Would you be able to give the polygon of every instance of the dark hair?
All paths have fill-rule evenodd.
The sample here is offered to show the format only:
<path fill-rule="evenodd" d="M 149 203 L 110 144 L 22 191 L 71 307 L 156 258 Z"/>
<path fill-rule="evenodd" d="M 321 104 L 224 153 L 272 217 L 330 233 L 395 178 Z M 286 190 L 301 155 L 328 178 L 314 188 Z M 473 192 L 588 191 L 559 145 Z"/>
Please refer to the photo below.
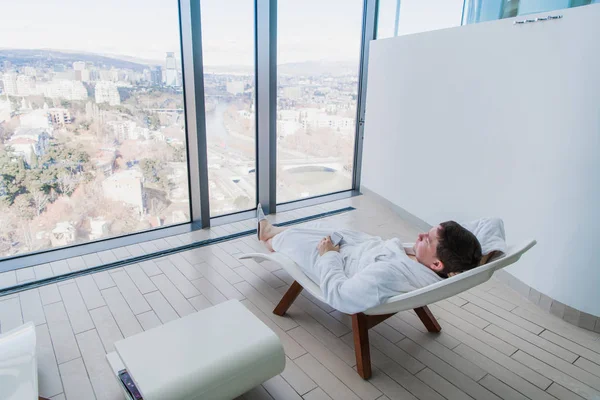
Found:
<path fill-rule="evenodd" d="M 444 267 L 442 274 L 446 276 L 450 273 L 457 273 L 472 269 L 478 266 L 482 257 L 482 251 L 481 246 L 474 234 L 469 231 L 454 221 L 448 221 L 440 224 L 441 227 L 438 232 L 437 258 L 443 263 Z"/>

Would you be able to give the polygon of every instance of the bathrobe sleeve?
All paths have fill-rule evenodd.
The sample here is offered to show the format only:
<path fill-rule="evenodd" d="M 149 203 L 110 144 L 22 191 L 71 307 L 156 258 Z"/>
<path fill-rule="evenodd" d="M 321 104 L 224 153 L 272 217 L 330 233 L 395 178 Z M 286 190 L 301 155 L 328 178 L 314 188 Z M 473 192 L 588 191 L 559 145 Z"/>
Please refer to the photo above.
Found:
<path fill-rule="evenodd" d="M 317 258 L 315 270 L 320 275 L 320 286 L 327 303 L 338 310 L 348 314 L 358 313 L 381 304 L 391 297 L 415 289 L 406 283 L 403 284 L 397 275 L 397 271 L 392 264 L 384 261 L 377 261 L 362 270 L 348 279 L 343 268 L 343 258 L 338 252 L 330 251 Z"/>

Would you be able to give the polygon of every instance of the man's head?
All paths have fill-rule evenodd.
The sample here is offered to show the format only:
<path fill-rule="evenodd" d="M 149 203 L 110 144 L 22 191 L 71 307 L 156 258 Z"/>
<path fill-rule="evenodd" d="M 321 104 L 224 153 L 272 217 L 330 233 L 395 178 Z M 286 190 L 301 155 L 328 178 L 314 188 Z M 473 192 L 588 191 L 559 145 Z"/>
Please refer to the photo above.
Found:
<path fill-rule="evenodd" d="M 448 221 L 433 227 L 429 232 L 420 234 L 414 247 L 417 260 L 438 274 L 447 275 L 464 271 L 471 269 L 479 265 L 482 255 L 481 245 L 473 234 L 454 221 Z"/>

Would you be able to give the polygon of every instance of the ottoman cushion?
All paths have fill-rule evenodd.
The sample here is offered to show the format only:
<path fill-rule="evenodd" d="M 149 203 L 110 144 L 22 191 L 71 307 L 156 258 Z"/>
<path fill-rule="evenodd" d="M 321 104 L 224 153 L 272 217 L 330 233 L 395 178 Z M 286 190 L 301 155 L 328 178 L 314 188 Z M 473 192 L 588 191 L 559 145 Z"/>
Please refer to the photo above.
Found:
<path fill-rule="evenodd" d="M 242 394 L 282 371 L 285 365 L 285 357 L 283 348 L 277 335 L 237 300 L 231 300 L 114 343 L 116 351 L 145 400 L 184 399 L 231 399 Z"/>

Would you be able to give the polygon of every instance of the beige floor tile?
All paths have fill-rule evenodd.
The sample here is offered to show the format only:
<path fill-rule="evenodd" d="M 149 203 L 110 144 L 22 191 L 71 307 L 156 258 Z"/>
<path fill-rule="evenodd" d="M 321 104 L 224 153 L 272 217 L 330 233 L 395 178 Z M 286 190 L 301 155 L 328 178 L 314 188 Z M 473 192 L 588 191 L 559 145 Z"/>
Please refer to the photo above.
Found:
<path fill-rule="evenodd" d="M 556 344 L 556 345 L 561 346 L 570 351 L 581 356 L 583 356 L 596 363 L 600 365 L 600 352 L 595 351 L 581 345 L 578 341 L 576 343 L 575 339 L 571 340 L 567 338 L 548 330 L 546 330 L 540 334 L 541 337 Z"/>
<path fill-rule="evenodd" d="M 331 400 L 331 396 L 330 398 L 320 387 L 317 387 L 317 388 L 306 394 L 302 397 L 306 400 Z"/>
<path fill-rule="evenodd" d="M 390 318 L 388 323 L 404 334 L 414 342 L 418 344 L 436 356 L 443 360 L 474 380 L 477 381 L 487 374 L 483 370 L 472 363 L 466 360 L 455 353 L 435 340 L 432 334 L 420 332 L 410 325 L 399 318 Z"/>
<path fill-rule="evenodd" d="M 481 317 L 492 323 L 485 328 L 486 331 L 495 335 L 498 333 L 497 329 L 502 329 L 512 335 L 518 339 L 509 340 L 510 343 L 518 347 L 522 348 L 524 341 L 528 342 L 553 354 L 569 362 L 573 362 L 577 357 L 577 355 L 539 336 L 498 317 L 494 314 L 492 314 L 473 304 L 468 304 L 463 307 L 468 311 Z"/>
<path fill-rule="evenodd" d="M 88 309 L 89 310 L 97 308 L 105 305 L 106 304 L 92 276 L 90 275 L 85 275 L 75 279 L 77 285 L 85 303 Z"/>
<path fill-rule="evenodd" d="M 281 375 L 301 396 L 316 388 L 317 387 L 316 383 L 297 366 L 292 359 L 286 357 L 286 365 L 284 370 Z M 286 352 L 287 355 L 287 349 Z"/>
<path fill-rule="evenodd" d="M 519 351 L 512 356 L 512 358 L 545 376 L 549 379 L 561 385 L 579 395 L 585 398 L 592 399 L 600 397 L 600 392 L 579 380 L 581 379 L 589 382 L 589 379 L 584 379 L 583 374 L 578 376 L 578 380 L 555 368 L 519 350 Z"/>
<path fill-rule="evenodd" d="M 230 282 L 221 275 L 222 274 L 209 265 L 205 263 L 195 265 L 195 267 L 200 270 L 204 277 L 214 286 L 226 297 L 229 299 L 234 299 L 243 300 L 245 296 L 237 290 Z M 235 275 L 241 279 L 237 273 Z"/>
<path fill-rule="evenodd" d="M 215 305 L 220 303 L 226 301 L 227 299 L 216 287 L 205 278 L 200 278 L 200 279 L 192 281 L 192 283 L 211 303 Z"/>
<path fill-rule="evenodd" d="M 173 307 L 169 303 L 165 298 L 161 292 L 157 291 L 146 294 L 145 296 L 147 300 L 152 307 L 153 310 L 162 323 L 166 323 L 170 321 L 178 318 L 178 315 Z"/>
<path fill-rule="evenodd" d="M 169 279 L 164 275 L 158 275 L 151 278 L 153 282 L 178 314 L 181 317 L 195 312 L 194 308 Z"/>
<path fill-rule="evenodd" d="M 104 298 L 124 337 L 128 337 L 138 333 L 142 332 L 141 326 L 117 287 L 113 287 L 101 291 Z"/>
<path fill-rule="evenodd" d="M 280 375 L 276 375 L 276 376 L 266 381 L 262 385 L 275 400 L 303 400 L 298 394 L 287 381 L 283 379 Z"/>
<path fill-rule="evenodd" d="M 111 276 L 123 296 L 134 314 L 138 314 L 152 310 L 150 306 L 145 299 L 142 294 L 127 273 L 123 270 L 118 272 L 112 273 Z"/>
<path fill-rule="evenodd" d="M 186 298 L 188 298 L 200 295 L 200 293 L 188 279 L 181 273 L 169 259 L 167 259 L 157 263 L 158 267 L 162 270 L 165 275 L 177 288 Z"/>
<path fill-rule="evenodd" d="M 47 324 L 36 326 L 36 348 L 37 354 L 38 380 L 39 392 L 40 396 L 49 397 L 57 395 L 63 392 L 62 382 L 60 376 L 52 342 Z"/>
<path fill-rule="evenodd" d="M 588 360 L 582 357 L 580 357 L 574 364 L 584 370 L 596 376 L 596 377 L 600 377 L 600 365 L 599 365 Z"/>
<path fill-rule="evenodd" d="M 199 311 L 207 308 L 212 307 L 212 303 L 210 303 L 206 297 L 202 295 L 200 295 L 193 297 L 188 299 L 188 300 L 197 311 Z"/>
<path fill-rule="evenodd" d="M 417 377 L 434 389 L 439 393 L 443 394 L 446 399 L 451 400 L 461 400 L 469 397 L 467 394 L 445 379 L 427 367 L 416 374 Z M 484 399 L 489 398 L 500 399 L 495 397 L 488 391 L 488 397 L 480 397 Z"/>
<path fill-rule="evenodd" d="M 115 350 L 114 343 L 119 340 L 123 339 L 123 336 L 110 310 L 106 305 L 89 311 L 106 353 L 111 352 Z"/>
<path fill-rule="evenodd" d="M 139 264 L 130 264 L 132 265 L 125 266 L 124 269 L 142 294 L 147 294 L 158 289 L 156 287 L 142 269 Z"/>
<path fill-rule="evenodd" d="M 103 291 L 102 290 L 110 288 L 117 286 L 116 285 L 114 281 L 110 275 L 108 271 L 103 271 L 96 273 L 92 274 L 92 276 L 99 290 Z"/>
<path fill-rule="evenodd" d="M 503 399 L 510 400 L 525 400 L 528 398 L 491 375 L 487 374 L 483 379 L 479 381 L 480 384 Z"/>
<path fill-rule="evenodd" d="M 444 380 L 450 382 L 459 389 L 473 398 L 480 400 L 492 399 L 499 400 L 496 396 L 480 385 L 477 382 L 461 372 L 450 364 L 443 361 L 411 340 L 406 339 L 398 343 L 398 346 L 402 348 L 408 353 L 412 355 L 432 370 L 424 375 L 432 377 L 434 372 L 436 376 L 433 382 L 441 387 L 445 386 Z M 454 396 L 459 392 L 455 391 Z"/>
<path fill-rule="evenodd" d="M 94 329 L 78 334 L 76 338 L 81 351 L 83 361 L 89 376 L 92 387 L 98 400 L 110 400 L 122 398 L 122 390 L 115 378 L 114 374 L 107 361 L 105 352 L 99 337 L 97 331 Z"/>
<path fill-rule="evenodd" d="M 58 302 L 44 306 L 45 314 L 57 361 L 60 364 L 67 362 L 80 357 L 80 354 L 67 313 L 62 302 Z"/>
<path fill-rule="evenodd" d="M 59 369 L 64 386 L 65 393 L 67 399 L 94 399 L 96 398 L 83 361 L 82 358 L 78 358 L 59 365 Z"/>
<path fill-rule="evenodd" d="M 63 301 L 58 290 L 58 286 L 55 284 L 49 284 L 51 285 L 46 285 L 39 288 L 40 297 L 43 305 L 46 305 L 61 301 Z"/>
<path fill-rule="evenodd" d="M 553 383 L 546 391 L 559 400 L 582 400 L 583 398 L 570 391 L 557 383 Z"/>
<path fill-rule="evenodd" d="M 290 336 L 293 338 L 312 355 L 317 359 L 317 361 L 330 371 L 348 387 L 361 398 L 374 400 L 383 394 L 370 383 L 364 380 L 349 366 L 328 349 L 309 333 L 301 327 L 299 327 L 289 331 Z"/>
<path fill-rule="evenodd" d="M 494 349 L 444 320 L 443 320 L 446 325 L 443 325 L 445 329 L 449 331 L 453 336 L 458 338 L 465 344 L 499 364 L 542 389 L 546 389 L 551 383 L 551 381 L 537 372 L 529 368 L 500 352 Z M 485 370 L 480 364 L 478 364 L 479 367 Z"/>
<path fill-rule="evenodd" d="M 45 316 L 42 303 L 38 289 L 33 289 L 19 293 L 19 299 L 21 304 L 22 316 L 24 322 L 31 321 L 36 325 L 45 324 L 46 322 Z"/>
<path fill-rule="evenodd" d="M 154 311 L 150 311 L 137 315 L 138 320 L 142 326 L 145 332 L 146 331 L 161 325 L 162 324 L 161 322 Z"/>
<path fill-rule="evenodd" d="M 310 378 L 318 384 L 320 388 L 334 400 L 359 400 L 360 398 L 346 386 L 333 374 L 316 360 L 311 354 L 305 354 L 294 361 Z"/>
<path fill-rule="evenodd" d="M 554 398 L 543 390 L 524 379 L 516 373 L 495 362 L 464 344 L 461 344 L 454 350 L 459 354 L 476 364 L 501 381 L 531 399 L 540 400 L 551 400 Z"/>
<path fill-rule="evenodd" d="M 72 329 L 75 334 L 80 333 L 93 328 L 94 325 L 76 283 L 59 286 L 59 290 L 68 315 L 71 322 Z"/>

